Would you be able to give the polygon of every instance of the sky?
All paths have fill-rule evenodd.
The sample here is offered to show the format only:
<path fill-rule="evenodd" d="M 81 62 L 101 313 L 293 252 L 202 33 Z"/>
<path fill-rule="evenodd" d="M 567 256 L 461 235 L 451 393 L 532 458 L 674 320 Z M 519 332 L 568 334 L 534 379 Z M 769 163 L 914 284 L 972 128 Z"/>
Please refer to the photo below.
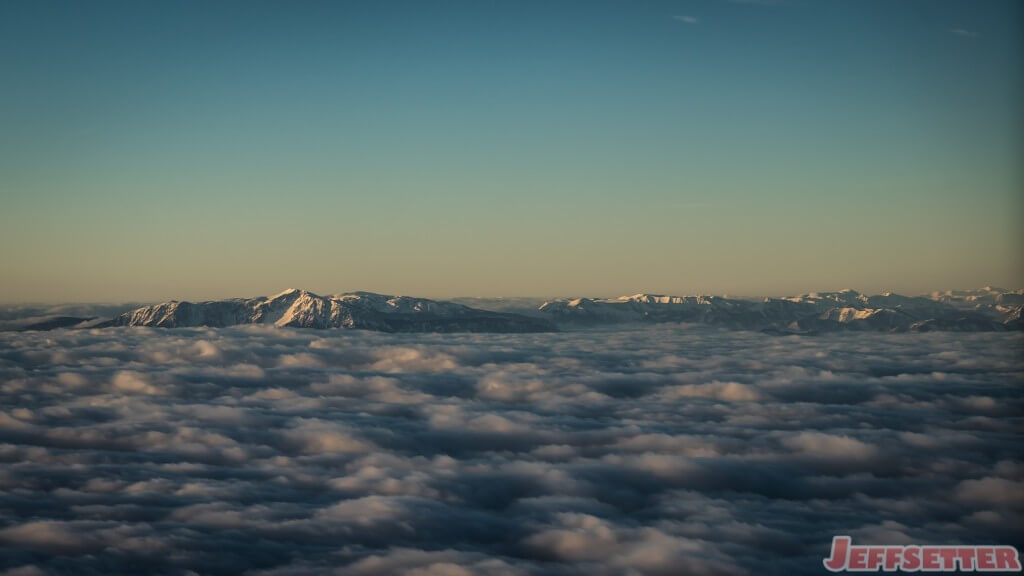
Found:
<path fill-rule="evenodd" d="M 533 2 L 260 2 L 64 2 L 8 0 L 0 3 L 0 302 L 145 301 L 265 295 L 293 286 L 321 293 L 361 290 L 422 296 L 610 296 L 640 292 L 772 295 L 847 288 L 918 293 L 939 289 L 1024 286 L 1024 167 L 1024 5 L 1018 2 L 745 0 Z"/>

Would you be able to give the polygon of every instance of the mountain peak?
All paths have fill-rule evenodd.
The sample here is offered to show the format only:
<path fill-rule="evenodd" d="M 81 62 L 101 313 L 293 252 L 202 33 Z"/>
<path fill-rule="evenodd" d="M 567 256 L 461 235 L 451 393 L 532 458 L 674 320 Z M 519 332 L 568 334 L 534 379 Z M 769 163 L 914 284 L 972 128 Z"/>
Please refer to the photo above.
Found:
<path fill-rule="evenodd" d="M 195 303 L 164 303 L 137 309 L 116 318 L 109 324 L 123 326 L 186 327 L 199 326 L 222 327 L 246 324 L 257 324 L 299 328 L 355 328 L 391 332 L 539 332 L 556 330 L 555 326 L 546 320 L 515 314 L 476 309 L 450 302 L 358 292 L 325 297 L 303 290 L 291 288 L 268 298 L 235 299 Z"/>

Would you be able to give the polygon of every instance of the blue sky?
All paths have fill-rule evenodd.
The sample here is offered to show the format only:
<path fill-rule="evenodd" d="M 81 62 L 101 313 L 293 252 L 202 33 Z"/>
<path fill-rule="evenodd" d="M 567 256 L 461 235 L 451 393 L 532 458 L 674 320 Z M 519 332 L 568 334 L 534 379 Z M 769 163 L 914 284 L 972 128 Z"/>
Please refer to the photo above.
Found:
<path fill-rule="evenodd" d="M 493 2 L 11 2 L 0 9 L 0 301 L 206 298 L 274 293 L 290 285 L 327 293 L 360 289 L 428 296 L 609 295 L 638 292 L 772 294 L 844 288 L 905 291 L 1024 284 L 1021 244 L 1024 5 L 1014 2 L 885 1 Z"/>

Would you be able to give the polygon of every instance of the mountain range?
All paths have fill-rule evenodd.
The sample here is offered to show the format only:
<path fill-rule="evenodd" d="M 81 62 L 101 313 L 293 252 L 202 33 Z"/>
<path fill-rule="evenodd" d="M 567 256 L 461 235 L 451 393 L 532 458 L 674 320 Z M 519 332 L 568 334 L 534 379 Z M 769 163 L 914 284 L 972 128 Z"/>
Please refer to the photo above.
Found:
<path fill-rule="evenodd" d="M 987 331 L 1018 330 L 1024 328 L 1021 318 L 1024 305 L 1024 290 L 1011 291 L 988 287 L 981 290 L 937 292 L 926 296 L 905 296 L 888 292 L 876 295 L 866 295 L 853 290 L 802 294 L 798 296 L 756 300 L 710 296 L 672 296 L 641 294 L 610 299 L 575 298 L 550 301 L 541 305 L 540 311 L 561 326 L 602 324 L 626 322 L 683 322 L 718 325 L 732 328 L 797 333 L 809 333 L 840 330 L 915 331 L 943 330 L 952 331 Z"/>
<path fill-rule="evenodd" d="M 293 288 L 269 297 L 197 302 L 173 301 L 136 308 L 111 318 L 38 314 L 19 326 L 7 321 L 8 329 L 32 330 L 142 326 L 168 328 L 204 326 L 217 327 L 251 324 L 323 329 L 362 329 L 389 332 L 485 332 L 508 333 L 541 332 L 614 324 L 664 322 L 691 323 L 786 334 L 808 334 L 845 330 L 898 331 L 999 331 L 1024 329 L 1024 290 L 1013 291 L 987 287 L 980 290 L 936 292 L 920 296 L 905 296 L 887 292 L 871 296 L 852 290 L 810 293 L 789 297 L 754 299 L 714 296 L 670 296 L 643 293 L 615 298 L 570 298 L 547 301 L 537 307 L 528 300 L 500 300 L 472 299 L 473 307 L 454 302 L 362 292 L 323 296 Z"/>
<path fill-rule="evenodd" d="M 539 332 L 556 330 L 554 326 L 544 319 L 517 314 L 482 310 L 455 303 L 403 296 L 394 296 L 365 292 L 356 292 L 330 296 L 321 296 L 304 290 L 290 289 L 273 296 L 194 303 L 174 301 L 139 308 L 116 317 L 108 324 L 114 326 L 133 326 L 172 327 L 201 326 L 221 327 L 243 324 L 267 324 L 276 326 L 325 329 L 330 328 L 363 329 L 390 332 Z"/>

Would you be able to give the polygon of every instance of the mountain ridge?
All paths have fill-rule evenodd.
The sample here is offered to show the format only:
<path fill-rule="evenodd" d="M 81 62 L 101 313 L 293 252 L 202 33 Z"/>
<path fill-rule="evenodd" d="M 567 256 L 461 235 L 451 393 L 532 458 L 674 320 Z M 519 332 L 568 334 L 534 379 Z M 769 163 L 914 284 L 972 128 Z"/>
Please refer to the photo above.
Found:
<path fill-rule="evenodd" d="M 767 297 L 759 300 L 704 295 L 680 296 L 642 293 L 614 298 L 570 298 L 547 301 L 538 309 L 559 325 L 594 325 L 630 322 L 688 322 L 776 332 L 803 333 L 844 330 L 912 331 L 946 330 L 959 331 L 988 331 L 1019 330 L 1024 328 L 1021 319 L 1024 308 L 1024 290 L 1013 291 L 986 287 L 981 290 L 934 292 L 926 296 L 905 296 L 889 292 L 870 296 L 850 289 L 833 292 L 813 292 L 782 298 Z"/>
<path fill-rule="evenodd" d="M 292 287 L 274 295 L 193 302 L 175 300 L 134 308 L 106 320 L 96 316 L 82 317 L 63 314 L 29 316 L 20 326 L 8 324 L 9 329 L 33 331 L 133 326 L 170 328 L 202 326 L 217 327 L 251 324 L 320 329 L 360 329 L 391 332 L 537 332 L 626 323 L 675 322 L 713 325 L 729 328 L 787 334 L 810 334 L 843 330 L 906 331 L 999 331 L 1024 329 L 1024 291 L 986 287 L 979 290 L 948 290 L 910 297 L 886 291 L 872 296 L 850 289 L 757 299 L 709 295 L 678 296 L 643 292 L 612 298 L 563 298 L 530 305 L 525 298 L 519 306 L 510 306 L 506 298 L 491 302 L 486 299 L 468 299 L 474 306 L 448 301 L 357 291 L 324 296 Z"/>
<path fill-rule="evenodd" d="M 363 329 L 390 332 L 534 332 L 555 331 L 555 326 L 546 320 L 516 314 L 483 310 L 449 302 L 402 296 L 385 295 L 368 292 L 354 292 L 328 296 L 321 296 L 304 290 L 288 289 L 273 296 L 196 302 L 174 300 L 140 308 L 121 314 L 109 322 L 108 326 L 143 326 L 168 328 L 199 326 L 221 327 L 245 324 L 262 324 L 282 327 Z"/>

